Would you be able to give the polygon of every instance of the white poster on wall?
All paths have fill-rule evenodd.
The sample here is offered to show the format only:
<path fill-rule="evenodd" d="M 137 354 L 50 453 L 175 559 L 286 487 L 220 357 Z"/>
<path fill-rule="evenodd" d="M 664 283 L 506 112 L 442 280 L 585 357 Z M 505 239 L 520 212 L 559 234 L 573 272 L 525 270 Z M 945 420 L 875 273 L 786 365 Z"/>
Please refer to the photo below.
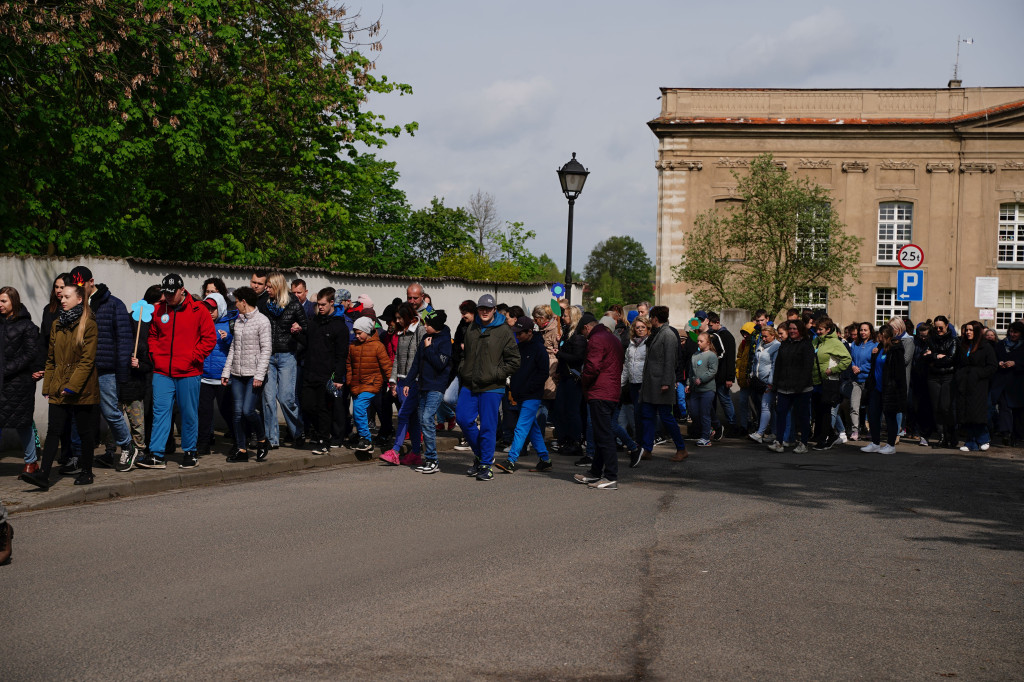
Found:
<path fill-rule="evenodd" d="M 975 300 L 975 308 L 995 308 L 998 304 L 998 297 L 999 277 L 976 277 Z"/>

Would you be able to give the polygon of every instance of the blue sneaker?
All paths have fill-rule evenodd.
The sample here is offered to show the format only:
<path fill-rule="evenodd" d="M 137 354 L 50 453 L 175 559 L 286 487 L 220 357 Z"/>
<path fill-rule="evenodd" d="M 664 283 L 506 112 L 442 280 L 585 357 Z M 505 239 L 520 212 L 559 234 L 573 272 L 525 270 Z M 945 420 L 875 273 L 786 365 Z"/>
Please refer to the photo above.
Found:
<path fill-rule="evenodd" d="M 485 465 L 481 464 L 478 469 L 476 475 L 476 479 L 479 481 L 489 481 L 493 479 L 493 473 L 490 465 Z"/>

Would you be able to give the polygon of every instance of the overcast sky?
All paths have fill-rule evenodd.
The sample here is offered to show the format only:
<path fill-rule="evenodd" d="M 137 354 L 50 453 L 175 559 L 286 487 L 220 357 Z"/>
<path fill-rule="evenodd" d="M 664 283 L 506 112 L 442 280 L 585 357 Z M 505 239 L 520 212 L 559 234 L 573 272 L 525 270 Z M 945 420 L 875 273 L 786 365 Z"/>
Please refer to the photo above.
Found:
<path fill-rule="evenodd" d="M 975 42 L 961 47 L 959 75 L 965 87 L 1024 85 L 1024 53 L 1021 49 L 1024 3 L 1020 0 L 843 2 L 765 2 L 605 1 L 389 0 L 360 6 L 364 19 L 382 18 L 384 51 L 376 56 L 377 74 L 412 85 L 413 96 L 377 96 L 369 107 L 392 123 L 419 122 L 419 132 L 393 141 L 377 154 L 398 164 L 402 188 L 415 209 L 427 205 L 433 196 L 443 197 L 447 205 L 465 205 L 478 188 L 495 196 L 500 220 L 522 221 L 539 235 L 531 247 L 536 254 L 547 252 L 564 268 L 567 209 L 555 172 L 574 153 L 591 172 L 575 210 L 573 269 L 580 272 L 593 246 L 611 235 L 631 235 L 654 255 L 657 203 L 656 140 L 645 123 L 659 114 L 659 87 L 944 88 L 952 75 L 958 34 Z"/>

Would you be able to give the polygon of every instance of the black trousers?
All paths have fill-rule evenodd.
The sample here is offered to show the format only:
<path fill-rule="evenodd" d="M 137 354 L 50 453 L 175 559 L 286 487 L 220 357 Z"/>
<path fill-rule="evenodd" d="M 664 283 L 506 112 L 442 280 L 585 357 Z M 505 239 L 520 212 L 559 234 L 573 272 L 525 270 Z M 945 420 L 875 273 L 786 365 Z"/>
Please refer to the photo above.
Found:
<path fill-rule="evenodd" d="M 323 441 L 329 442 L 331 438 L 332 420 L 334 413 L 335 402 L 342 402 L 327 393 L 326 382 L 318 382 L 314 385 L 307 383 L 303 385 L 301 396 L 301 404 L 302 414 L 305 424 L 307 439 L 312 442 Z"/>
<path fill-rule="evenodd" d="M 618 479 L 618 466 L 615 437 L 612 428 L 612 416 L 617 403 L 609 400 L 588 400 L 587 404 L 589 408 L 593 431 L 594 441 L 594 460 L 590 472 L 592 477 L 601 477 L 614 481 Z"/>
<path fill-rule="evenodd" d="M 339 443 L 347 438 L 352 427 L 352 422 L 349 405 L 351 401 L 349 388 L 347 385 L 343 388 L 342 395 L 333 400 L 332 411 L 332 418 L 330 430 L 330 435 L 334 442 Z"/>
<path fill-rule="evenodd" d="M 213 384 L 201 383 L 198 407 L 198 429 L 197 448 L 201 451 L 208 448 L 213 435 L 214 427 L 214 404 L 216 403 L 222 417 L 230 430 L 233 423 L 233 403 L 230 388 L 219 384 Z"/>
<path fill-rule="evenodd" d="M 44 476 L 48 477 L 58 450 L 61 436 L 70 420 L 74 418 L 77 424 L 82 446 L 82 450 L 79 464 L 83 471 L 91 472 L 92 468 L 95 437 L 96 418 L 99 412 L 99 405 L 73 405 L 49 404 L 47 434 L 43 450 L 41 471 Z"/>
<path fill-rule="evenodd" d="M 928 379 L 928 385 L 935 425 L 941 429 L 942 436 L 950 440 L 956 440 L 953 382 L 954 377 L 951 373 L 942 375 L 931 375 Z"/>

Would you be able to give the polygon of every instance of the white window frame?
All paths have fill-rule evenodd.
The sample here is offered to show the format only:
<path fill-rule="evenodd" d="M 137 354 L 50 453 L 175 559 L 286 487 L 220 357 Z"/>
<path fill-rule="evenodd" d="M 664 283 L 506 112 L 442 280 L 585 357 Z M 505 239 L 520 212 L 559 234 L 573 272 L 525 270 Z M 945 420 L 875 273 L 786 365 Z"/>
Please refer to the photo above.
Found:
<path fill-rule="evenodd" d="M 998 301 L 996 309 L 995 328 L 998 334 L 1005 334 L 1010 324 L 1014 321 L 1018 319 L 1024 318 L 1024 291 L 1018 290 L 1000 290 L 998 293 Z"/>
<path fill-rule="evenodd" d="M 876 263 L 897 265 L 897 255 L 900 248 L 912 242 L 913 236 L 913 218 L 914 206 L 912 202 L 900 201 L 879 202 L 878 213 L 876 257 Z"/>
<path fill-rule="evenodd" d="M 1024 203 L 1000 203 L 997 248 L 997 267 L 1024 267 Z"/>
<path fill-rule="evenodd" d="M 828 305 L 828 291 L 827 287 L 804 287 L 794 291 L 793 302 L 793 307 L 801 310 L 805 308 L 813 310 L 826 310 Z"/>
<path fill-rule="evenodd" d="M 832 208 L 831 204 L 824 201 L 822 207 L 811 210 L 811 226 L 806 227 L 807 233 L 802 239 L 801 231 L 805 226 L 798 224 L 795 242 L 795 253 L 801 257 L 806 255 L 800 252 L 804 249 L 808 249 L 806 256 L 811 260 L 821 257 L 827 257 L 829 245 L 827 239 L 828 227 L 825 225 L 825 239 L 819 239 L 815 228 L 818 224 L 820 210 L 826 218 L 831 215 Z"/>
<path fill-rule="evenodd" d="M 901 301 L 897 299 L 897 290 L 894 286 L 893 288 L 875 288 L 875 324 L 876 328 L 885 324 L 894 316 L 909 316 L 910 312 L 910 305 L 909 301 Z"/>

